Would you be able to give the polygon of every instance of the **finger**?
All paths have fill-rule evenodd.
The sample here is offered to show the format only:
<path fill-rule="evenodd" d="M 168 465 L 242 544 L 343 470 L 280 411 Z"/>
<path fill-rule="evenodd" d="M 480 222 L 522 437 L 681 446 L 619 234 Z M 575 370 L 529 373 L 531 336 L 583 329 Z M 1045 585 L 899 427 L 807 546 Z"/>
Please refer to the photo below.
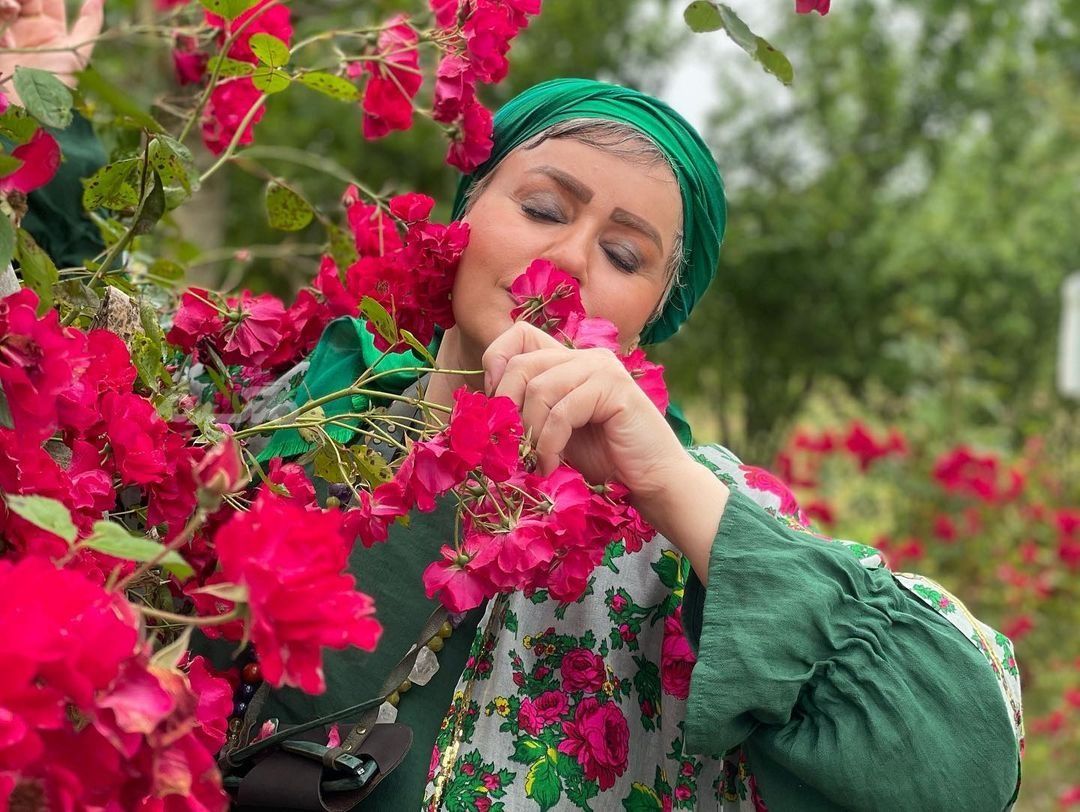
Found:
<path fill-rule="evenodd" d="M 88 42 L 85 46 L 79 47 L 77 52 L 83 66 L 88 65 L 94 46 L 93 40 L 101 33 L 104 22 L 104 0 L 85 0 L 71 29 L 70 40 L 74 43 Z"/>
<path fill-rule="evenodd" d="M 65 31 L 67 18 L 65 0 L 29 0 L 24 5 L 23 16 L 32 16 L 41 15 L 56 21 L 61 24 Z"/>
<path fill-rule="evenodd" d="M 572 391 L 589 380 L 595 373 L 592 367 L 579 361 L 573 361 L 564 363 L 543 372 L 528 381 L 521 406 L 522 422 L 534 442 L 538 440 L 552 408 Z"/>
<path fill-rule="evenodd" d="M 511 358 L 507 363 L 500 379 L 493 383 L 492 397 L 503 396 L 511 398 L 519 408 L 524 404 L 526 391 L 530 381 L 554 367 L 567 362 L 573 358 L 572 351 L 566 348 L 550 348 L 522 353 Z"/>
<path fill-rule="evenodd" d="M 563 453 L 575 430 L 594 422 L 602 422 L 602 416 L 607 410 L 605 404 L 610 391 L 603 380 L 594 376 L 572 389 L 548 410 L 545 421 L 536 438 L 535 446 L 539 471 L 542 476 L 549 474 L 561 463 Z"/>
<path fill-rule="evenodd" d="M 498 384 L 510 359 L 522 353 L 547 348 L 564 347 L 558 341 L 535 327 L 524 322 L 517 322 L 501 334 L 489 345 L 482 358 L 482 364 L 485 371 L 485 392 L 490 394 Z"/>

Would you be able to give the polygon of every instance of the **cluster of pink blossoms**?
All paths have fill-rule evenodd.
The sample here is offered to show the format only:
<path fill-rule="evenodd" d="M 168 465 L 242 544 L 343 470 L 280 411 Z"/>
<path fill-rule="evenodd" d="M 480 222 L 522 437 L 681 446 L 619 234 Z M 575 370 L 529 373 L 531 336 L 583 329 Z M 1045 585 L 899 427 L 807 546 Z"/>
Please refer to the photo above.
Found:
<path fill-rule="evenodd" d="M 108 809 L 143 810 L 181 809 L 226 810 L 228 803 L 213 757 L 225 740 L 225 720 L 232 705 L 228 682 L 211 674 L 200 657 L 189 663 L 185 672 L 151 662 L 133 607 L 116 592 L 109 592 L 72 569 L 59 569 L 43 557 L 27 557 L 15 563 L 0 559 L 0 587 L 6 599 L 0 604 L 0 653 L 5 665 L 0 676 L 0 808 L 74 810 Z"/>
<path fill-rule="evenodd" d="M 259 102 L 262 93 L 247 75 L 220 79 L 211 92 L 202 123 L 203 142 L 213 154 L 220 154 L 228 147 L 253 107 Z M 288 5 L 273 3 L 269 0 L 261 0 L 230 22 L 207 11 L 206 23 L 219 29 L 218 41 L 222 44 L 230 36 L 236 35 L 226 54 L 229 58 L 254 65 L 259 63 L 250 46 L 251 37 L 258 33 L 270 34 L 288 45 L 292 38 L 291 12 Z M 178 68 L 178 74 L 191 79 L 199 63 L 205 68 L 205 60 L 188 44 L 183 57 L 175 57 L 183 67 L 184 73 Z M 253 139 L 253 128 L 264 115 L 265 106 L 252 115 L 239 137 L 238 145 L 250 144 Z"/>
<path fill-rule="evenodd" d="M 459 260 L 468 242 L 469 229 L 467 224 L 455 221 L 445 225 L 427 221 L 435 201 L 426 195 L 411 193 L 392 198 L 387 209 L 360 201 L 355 189 L 349 188 L 344 200 L 359 259 L 342 273 L 330 257 L 324 258 L 315 286 L 324 296 L 333 315 L 356 315 L 359 303 L 364 296 L 372 297 L 392 315 L 398 327 L 408 330 L 425 346 L 433 340 L 435 327 L 447 329 L 454 325 L 450 296 Z M 387 350 L 388 343 L 369 322 L 377 346 Z M 404 234 L 399 231 L 397 222 L 404 224 Z"/>
<path fill-rule="evenodd" d="M 151 644 L 124 589 L 137 564 L 95 549 L 95 523 L 145 508 L 145 517 L 132 532 L 171 542 L 195 571 L 185 582 L 163 574 L 164 586 L 180 602 L 186 592 L 207 615 L 220 614 L 214 584 L 240 600 L 233 629 L 239 639 L 246 626 L 272 685 L 293 684 L 314 692 L 322 689 L 321 648 L 374 647 L 380 631 L 370 598 L 356 591 L 353 577 L 345 572 L 353 534 L 340 512 L 317 509 L 313 487 L 297 466 L 272 465 L 268 476 L 275 490 L 262 489 L 248 513 L 221 506 L 221 495 L 242 490 L 246 480 L 236 443 L 228 437 L 216 446 L 198 445 L 194 426 L 182 416 L 165 421 L 148 398 L 137 392 L 137 374 L 125 343 L 110 331 L 62 327 L 54 310 L 39 316 L 37 295 L 26 289 L 0 300 L 0 382 L 13 427 L 0 430 L 0 589 L 7 598 L 0 607 L 0 655 L 6 664 L 0 680 L 0 807 L 159 810 L 165 807 L 225 810 L 227 803 L 214 762 L 232 705 L 231 688 L 196 659 L 182 670 L 151 659 Z M 72 531 L 30 519 L 9 498 L 41 496 L 59 503 L 71 515 Z"/>
<path fill-rule="evenodd" d="M 340 316 L 357 316 L 364 296 L 374 298 L 394 317 L 397 325 L 410 331 L 425 345 L 432 341 L 435 327 L 450 328 L 454 323 L 449 294 L 454 281 L 457 264 L 468 240 L 468 226 L 463 223 L 437 224 L 426 220 L 435 202 L 428 196 L 411 193 L 392 198 L 387 207 L 363 202 L 353 187 L 344 196 L 348 220 L 359 259 L 342 272 L 330 256 L 325 256 L 312 288 L 302 289 L 288 309 L 275 295 L 244 293 L 227 298 L 198 287 L 185 291 L 166 340 L 205 363 L 219 360 L 226 365 L 243 367 L 252 379 L 264 380 L 269 372 L 288 366 L 314 347 L 328 322 Z M 389 345 L 369 322 L 377 344 L 384 350 Z"/>
<path fill-rule="evenodd" d="M 492 115 L 476 98 L 476 83 L 498 83 L 504 79 L 508 70 L 507 56 L 513 39 L 528 25 L 529 17 L 540 13 L 541 0 L 430 0 L 439 27 L 445 31 L 460 31 L 460 37 L 440 61 L 437 69 L 432 118 L 452 127 L 452 142 L 446 158 L 448 163 L 468 174 L 488 158 L 491 150 Z"/>
<path fill-rule="evenodd" d="M 426 39 L 441 49 L 430 116 L 436 121 L 447 126 L 451 141 L 446 161 L 468 173 L 487 160 L 492 148 L 492 114 L 477 99 L 476 88 L 479 83 L 497 84 L 507 76 L 510 43 L 540 11 L 541 0 L 430 0 L 436 26 Z M 424 83 L 418 50 L 422 37 L 407 15 L 398 14 L 383 23 L 368 51 L 345 62 L 344 74 L 362 86 L 363 137 L 373 140 L 411 127 L 416 109 L 415 100 Z M 206 147 L 218 155 L 226 149 L 263 93 L 247 75 L 220 78 L 210 94 L 201 129 Z M 288 45 L 293 34 L 289 7 L 261 0 L 231 22 L 206 11 L 206 22 L 219 29 L 218 44 L 235 35 L 226 54 L 229 58 L 254 65 L 258 63 L 249 43 L 254 33 L 268 33 Z M 189 35 L 177 35 L 173 55 L 176 77 L 181 84 L 198 84 L 206 78 L 209 55 Z M 264 108 L 252 114 L 237 142 L 240 146 L 251 143 L 253 126 L 263 117 Z M 158 2 L 162 9 L 184 4 L 186 0 Z"/>

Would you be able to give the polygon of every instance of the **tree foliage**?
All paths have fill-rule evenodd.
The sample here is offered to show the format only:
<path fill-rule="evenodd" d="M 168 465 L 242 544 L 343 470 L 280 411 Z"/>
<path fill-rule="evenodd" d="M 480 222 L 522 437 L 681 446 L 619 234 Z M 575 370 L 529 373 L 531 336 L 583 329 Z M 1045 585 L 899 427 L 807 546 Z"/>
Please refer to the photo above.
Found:
<path fill-rule="evenodd" d="M 722 418 L 717 429 L 725 441 L 758 458 L 767 457 L 819 381 L 839 380 L 856 396 L 873 382 L 899 393 L 939 385 L 943 375 L 970 375 L 992 387 L 992 403 L 968 416 L 977 424 L 1001 421 L 1001 406 L 1047 385 L 1052 366 L 1061 280 L 1080 264 L 1080 250 L 1070 235 L 1080 211 L 1074 180 L 1080 167 L 1080 108 L 1075 100 L 1080 64 L 1061 40 L 1060 21 L 1076 18 L 1077 3 L 1067 0 L 1008 10 L 994 4 L 882 3 L 853 0 L 821 26 L 796 18 L 780 41 L 801 71 L 788 105 L 770 110 L 752 102 L 753 87 L 724 82 L 726 103 L 715 117 L 712 140 L 729 183 L 730 223 L 717 283 L 691 324 L 662 354 L 683 391 L 701 392 Z M 941 364 L 945 342 L 960 342 L 962 369 Z"/>

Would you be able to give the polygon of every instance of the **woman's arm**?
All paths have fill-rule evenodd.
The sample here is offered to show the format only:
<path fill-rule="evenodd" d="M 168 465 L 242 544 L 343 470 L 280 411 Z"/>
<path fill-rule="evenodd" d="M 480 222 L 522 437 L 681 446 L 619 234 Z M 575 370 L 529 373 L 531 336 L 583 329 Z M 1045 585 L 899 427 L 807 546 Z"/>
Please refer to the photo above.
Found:
<path fill-rule="evenodd" d="M 691 577 L 684 594 L 683 619 L 699 657 L 692 679 L 687 720 L 687 746 L 695 752 L 716 756 L 741 743 L 766 803 L 773 809 L 945 809 L 998 810 L 1009 807 L 1017 786 L 1019 750 L 1008 708 L 991 661 L 951 623 L 905 589 L 884 567 L 866 568 L 846 545 L 789 528 L 733 486 L 708 555 L 706 579 Z"/>

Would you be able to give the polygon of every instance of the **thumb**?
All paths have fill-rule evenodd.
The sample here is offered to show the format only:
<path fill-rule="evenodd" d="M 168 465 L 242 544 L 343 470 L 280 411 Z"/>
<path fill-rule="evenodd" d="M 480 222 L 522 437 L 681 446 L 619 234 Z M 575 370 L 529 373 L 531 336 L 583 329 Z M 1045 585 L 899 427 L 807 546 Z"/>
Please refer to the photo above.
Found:
<path fill-rule="evenodd" d="M 69 37 L 70 41 L 74 43 L 80 43 L 95 39 L 101 32 L 104 21 L 104 0 L 85 0 L 73 25 Z M 78 49 L 77 52 L 83 67 L 89 62 L 94 45 L 93 41 Z"/>

